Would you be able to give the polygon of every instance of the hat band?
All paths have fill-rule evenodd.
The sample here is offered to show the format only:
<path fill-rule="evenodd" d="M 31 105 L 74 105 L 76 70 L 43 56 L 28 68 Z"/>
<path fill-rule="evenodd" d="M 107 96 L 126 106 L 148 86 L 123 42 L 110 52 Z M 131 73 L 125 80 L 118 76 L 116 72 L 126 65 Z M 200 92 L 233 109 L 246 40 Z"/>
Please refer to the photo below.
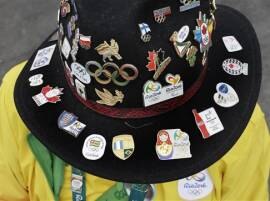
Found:
<path fill-rule="evenodd" d="M 207 63 L 203 68 L 198 78 L 187 91 L 186 90 L 183 96 L 182 96 L 165 101 L 148 107 L 134 108 L 115 108 L 102 105 L 95 102 L 91 100 L 85 100 L 78 95 L 76 91 L 72 86 L 66 73 L 64 73 L 69 86 L 71 88 L 72 92 L 79 101 L 91 110 L 108 117 L 123 119 L 138 119 L 150 117 L 154 117 L 168 112 L 173 110 L 181 106 L 191 99 L 198 91 L 200 88 L 204 80 L 207 70 Z"/>

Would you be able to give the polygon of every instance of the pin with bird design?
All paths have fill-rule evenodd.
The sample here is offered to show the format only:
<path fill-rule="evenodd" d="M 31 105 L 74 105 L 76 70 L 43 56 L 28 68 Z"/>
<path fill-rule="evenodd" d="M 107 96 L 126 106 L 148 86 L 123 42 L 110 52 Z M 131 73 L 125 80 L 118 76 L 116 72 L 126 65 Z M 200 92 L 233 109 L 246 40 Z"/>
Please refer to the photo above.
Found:
<path fill-rule="evenodd" d="M 121 60 L 122 58 L 120 54 L 119 53 L 119 46 L 115 39 L 111 39 L 109 45 L 107 41 L 105 41 L 101 44 L 96 47 L 95 49 L 98 53 L 99 55 L 103 56 L 103 60 L 105 63 L 107 58 L 109 61 L 113 61 L 112 56 L 114 56 L 117 60 Z"/>
<path fill-rule="evenodd" d="M 95 101 L 97 102 L 97 103 L 109 106 L 115 106 L 118 102 L 122 103 L 124 98 L 124 94 L 120 91 L 119 90 L 115 90 L 115 95 L 114 95 L 109 91 L 108 90 L 103 88 L 103 92 L 97 89 L 95 89 L 96 94 L 97 94 L 100 99 L 100 100 Z"/>

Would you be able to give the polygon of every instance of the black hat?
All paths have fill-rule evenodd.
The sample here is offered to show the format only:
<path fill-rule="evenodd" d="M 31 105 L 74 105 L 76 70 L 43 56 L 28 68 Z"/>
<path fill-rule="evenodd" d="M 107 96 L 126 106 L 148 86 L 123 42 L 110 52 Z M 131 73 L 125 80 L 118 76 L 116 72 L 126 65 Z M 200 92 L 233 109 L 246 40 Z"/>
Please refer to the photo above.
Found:
<path fill-rule="evenodd" d="M 52 152 L 71 165 L 96 176 L 118 181 L 133 183 L 154 183 L 170 181 L 190 176 L 212 165 L 230 150 L 242 134 L 251 116 L 258 97 L 261 80 L 261 58 L 259 46 L 255 31 L 247 18 L 237 11 L 229 7 L 219 5 L 217 11 L 214 1 L 203 0 L 199 1 L 135 0 L 90 1 L 60 0 L 58 41 L 48 39 L 37 49 L 20 74 L 16 83 L 14 96 L 17 109 L 22 119 L 30 131 Z"/>

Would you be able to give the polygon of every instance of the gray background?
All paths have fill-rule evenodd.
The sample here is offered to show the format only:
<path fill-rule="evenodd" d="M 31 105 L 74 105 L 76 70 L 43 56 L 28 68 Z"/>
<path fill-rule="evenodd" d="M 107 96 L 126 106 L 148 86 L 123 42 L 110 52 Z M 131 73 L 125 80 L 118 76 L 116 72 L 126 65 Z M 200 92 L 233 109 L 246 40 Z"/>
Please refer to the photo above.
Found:
<path fill-rule="evenodd" d="M 56 18 L 58 5 L 58 1 L 54 0 L 13 0 L 9 1 L 5 0 L 0 0 L 0 70 L 0 79 L 8 69 L 19 62 L 27 59 L 32 53 L 34 49 L 38 47 L 43 40 L 47 37 L 50 32 L 56 28 Z M 237 0 L 216 0 L 220 3 L 229 5 L 239 10 L 247 16 L 255 26 L 261 45 L 263 62 L 263 81 L 259 103 L 261 104 L 269 122 L 270 122 L 270 107 L 266 107 L 270 104 L 270 91 L 266 89 L 270 88 L 270 78 L 269 80 L 270 72 L 270 31 L 269 27 L 270 21 L 269 15 L 270 5 L 270 0 Z"/>

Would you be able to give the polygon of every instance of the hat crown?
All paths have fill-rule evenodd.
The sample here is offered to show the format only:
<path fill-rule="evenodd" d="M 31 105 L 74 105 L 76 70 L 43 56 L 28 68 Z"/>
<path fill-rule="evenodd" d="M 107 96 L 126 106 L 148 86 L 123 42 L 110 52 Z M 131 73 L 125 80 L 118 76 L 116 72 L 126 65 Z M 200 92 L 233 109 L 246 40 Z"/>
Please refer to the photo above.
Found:
<path fill-rule="evenodd" d="M 152 81 L 152 87 L 160 85 L 163 87 L 174 83 L 165 79 L 170 74 L 176 83 L 183 81 L 185 90 L 189 89 L 197 80 L 202 70 L 202 54 L 198 52 L 195 67 L 190 68 L 185 55 L 181 59 L 177 54 L 173 42 L 172 36 L 175 31 L 179 31 L 183 26 L 187 25 L 190 30 L 186 40 L 181 42 L 191 41 L 189 47 L 194 46 L 199 50 L 199 45 L 194 39 L 193 31 L 197 25 L 196 20 L 199 16 L 199 11 L 203 11 L 209 13 L 209 2 L 205 0 L 201 1 L 201 5 L 191 11 L 179 12 L 179 8 L 182 4 L 177 1 L 133 0 L 118 0 L 108 1 L 102 0 L 94 2 L 90 1 L 61 0 L 60 11 L 60 35 L 59 39 L 60 47 L 63 47 L 64 37 L 71 47 L 71 54 L 68 58 L 62 57 L 63 61 L 73 72 L 72 65 L 74 62 L 79 63 L 91 76 L 91 83 L 84 83 L 85 95 L 84 99 L 107 105 L 109 101 L 113 107 L 120 108 L 143 108 L 145 104 L 143 97 L 144 89 L 147 82 Z M 170 8 L 171 14 L 167 16 L 164 23 L 155 23 L 154 10 L 165 8 Z M 142 34 L 139 25 L 144 26 L 148 26 L 151 36 L 150 42 L 144 43 L 141 38 Z M 156 70 L 162 62 L 167 63 L 166 68 L 155 77 L 155 71 L 150 71 L 148 65 L 152 62 L 156 62 Z M 91 41 L 91 48 L 86 49 L 77 44 L 82 36 L 87 36 Z M 70 12 L 62 16 L 63 4 L 68 1 L 70 5 Z M 134 67 L 138 72 L 136 79 L 124 79 L 129 78 L 136 74 Z M 116 95 L 116 90 L 123 94 L 123 101 L 117 93 Z M 119 73 L 119 68 L 123 68 L 125 72 Z M 106 70 L 96 72 L 99 67 Z M 72 57 L 72 50 L 75 50 L 76 54 Z M 78 75 L 73 78 L 78 80 Z M 109 64 L 107 68 L 103 66 Z"/>

